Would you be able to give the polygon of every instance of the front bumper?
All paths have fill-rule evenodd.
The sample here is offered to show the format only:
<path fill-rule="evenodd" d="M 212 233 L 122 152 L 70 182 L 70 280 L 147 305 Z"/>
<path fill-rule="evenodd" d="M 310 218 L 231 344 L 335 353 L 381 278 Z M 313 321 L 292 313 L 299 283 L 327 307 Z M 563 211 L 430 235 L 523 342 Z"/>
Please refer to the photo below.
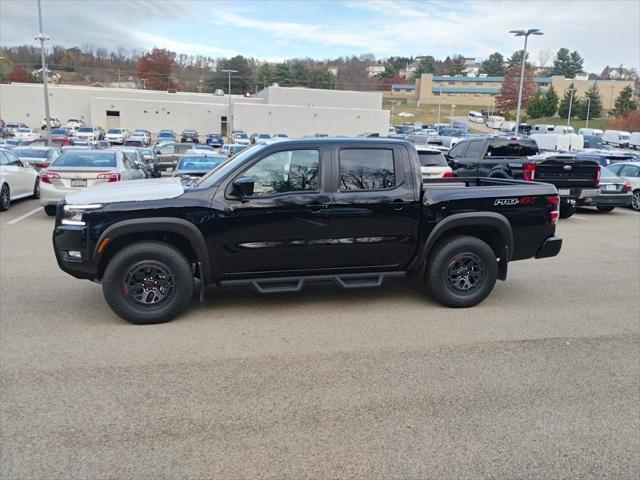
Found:
<path fill-rule="evenodd" d="M 55 227 L 53 234 L 53 244 L 54 250 L 59 267 L 67 273 L 76 278 L 93 280 L 98 272 L 98 268 L 91 261 L 88 232 L 86 226 L 77 226 L 59 225 Z M 58 215 L 60 215 L 60 210 L 63 206 L 58 206 Z"/>
<path fill-rule="evenodd" d="M 536 259 L 552 257 L 558 255 L 561 249 L 562 243 L 562 238 L 554 236 L 547 238 L 543 244 L 539 249 L 535 256 Z"/>

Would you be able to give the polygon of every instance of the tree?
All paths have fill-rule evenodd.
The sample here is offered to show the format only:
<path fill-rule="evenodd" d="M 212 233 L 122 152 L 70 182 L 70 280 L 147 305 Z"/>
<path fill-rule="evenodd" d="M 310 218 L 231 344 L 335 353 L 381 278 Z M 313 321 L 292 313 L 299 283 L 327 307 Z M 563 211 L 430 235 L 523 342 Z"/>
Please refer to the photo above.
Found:
<path fill-rule="evenodd" d="M 539 50 L 537 55 L 538 63 L 538 67 L 542 69 L 546 68 L 548 63 L 552 56 L 552 54 L 550 50 L 546 49 L 543 49 Z"/>
<path fill-rule="evenodd" d="M 451 61 L 451 65 L 449 69 L 449 75 L 454 76 L 460 75 L 464 72 L 466 68 L 464 56 L 460 55 L 455 55 Z"/>
<path fill-rule="evenodd" d="M 265 63 L 260 66 L 258 73 L 258 77 L 257 82 L 260 88 L 264 88 L 270 85 L 274 82 L 274 70 L 271 64 Z"/>
<path fill-rule="evenodd" d="M 19 66 L 15 66 L 9 75 L 7 79 L 11 82 L 31 83 L 31 77 L 27 71 L 23 68 Z"/>
<path fill-rule="evenodd" d="M 610 128 L 613 129 L 634 132 L 640 131 L 640 110 L 631 110 L 627 112 L 627 113 L 616 118 L 610 123 Z"/>
<path fill-rule="evenodd" d="M 217 69 L 210 78 L 207 83 L 208 88 L 212 91 L 217 89 L 228 90 L 228 73 L 222 70 L 234 70 L 237 72 L 231 74 L 231 93 L 242 94 L 252 90 L 255 85 L 255 78 L 250 65 L 248 59 L 240 55 L 227 59 L 221 59 L 218 63 Z"/>
<path fill-rule="evenodd" d="M 274 71 L 273 77 L 273 81 L 281 86 L 287 86 L 291 85 L 291 74 L 289 66 L 287 63 L 276 64 Z"/>
<path fill-rule="evenodd" d="M 523 55 L 523 50 L 515 51 L 507 61 L 509 69 L 515 66 L 521 68 Z M 529 57 L 529 53 L 527 52 L 525 60 L 525 70 L 533 70 L 533 65 L 528 61 Z"/>
<path fill-rule="evenodd" d="M 552 85 L 551 85 L 545 94 L 545 108 L 544 117 L 550 117 L 554 116 L 558 108 L 559 98 Z"/>
<path fill-rule="evenodd" d="M 415 73 L 416 78 L 420 78 L 421 75 L 427 73 L 434 74 L 434 75 L 438 72 L 438 67 L 436 62 L 433 56 L 427 56 L 421 61 Z"/>
<path fill-rule="evenodd" d="M 624 116 L 629 112 L 637 109 L 638 105 L 636 101 L 633 100 L 633 88 L 629 85 L 621 90 L 618 96 L 615 101 L 614 105 L 615 107 L 614 112 L 616 117 Z"/>
<path fill-rule="evenodd" d="M 568 48 L 562 48 L 558 50 L 553 61 L 552 75 L 559 75 L 568 78 L 573 78 L 580 73 L 584 73 L 583 66 L 584 61 L 577 51 L 569 52 Z"/>
<path fill-rule="evenodd" d="M 571 116 L 573 117 L 577 116 L 577 112 L 583 107 L 581 99 L 576 95 L 574 83 L 572 82 L 569 87 L 565 92 L 563 97 L 559 104 L 558 111 L 558 115 L 562 118 L 568 118 L 569 112 L 569 108 L 571 105 Z"/>
<path fill-rule="evenodd" d="M 493 52 L 482 64 L 482 72 L 486 74 L 491 77 L 495 77 L 504 76 L 505 72 L 504 61 L 503 55 L 498 52 Z"/>
<path fill-rule="evenodd" d="M 171 74 L 176 54 L 165 49 L 154 48 L 152 51 L 142 56 L 138 61 L 136 67 L 136 75 L 141 79 L 145 79 L 146 89 L 157 90 L 165 90 L 173 87 L 171 79 Z"/>
<path fill-rule="evenodd" d="M 379 73 L 379 77 L 384 79 L 391 78 L 392 78 L 398 75 L 398 71 L 394 66 L 392 63 L 388 63 L 386 64 L 385 65 L 385 70 L 380 75 Z"/>
<path fill-rule="evenodd" d="M 530 118 L 538 118 L 545 117 L 547 112 L 545 96 L 542 93 L 540 89 L 538 89 L 526 108 L 526 112 Z"/>
<path fill-rule="evenodd" d="M 584 101 L 581 101 L 579 107 L 576 111 L 577 117 L 582 120 L 586 120 L 588 114 L 590 118 L 599 118 L 602 113 L 602 101 L 597 84 L 595 82 L 585 93 L 585 97 Z M 590 102 L 587 100 L 590 99 Z"/>
<path fill-rule="evenodd" d="M 0 56 L 0 82 L 5 82 L 9 80 L 9 77 L 14 68 L 15 68 L 13 62 L 9 58 L 4 56 Z"/>
<path fill-rule="evenodd" d="M 501 86 L 500 92 L 496 97 L 496 107 L 502 110 L 511 110 L 516 108 L 518 98 L 520 75 L 520 66 L 513 66 L 507 70 Z M 522 94 L 522 107 L 525 108 L 535 95 L 536 89 L 536 85 L 531 71 L 525 69 Z"/>

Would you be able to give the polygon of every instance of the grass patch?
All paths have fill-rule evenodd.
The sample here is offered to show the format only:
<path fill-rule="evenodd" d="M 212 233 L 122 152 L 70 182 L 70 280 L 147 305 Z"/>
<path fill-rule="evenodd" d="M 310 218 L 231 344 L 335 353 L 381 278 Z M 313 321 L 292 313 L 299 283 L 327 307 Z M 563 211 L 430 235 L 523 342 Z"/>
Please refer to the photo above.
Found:
<path fill-rule="evenodd" d="M 415 100 L 397 99 L 384 98 L 383 103 L 383 109 L 392 110 L 391 121 L 391 125 L 397 125 L 406 122 L 416 121 L 431 124 L 437 123 L 438 119 L 438 104 L 422 104 L 418 106 Z M 456 105 L 454 113 L 454 116 L 467 116 L 470 111 L 478 111 L 484 107 L 464 105 Z M 446 123 L 450 121 L 451 110 L 451 106 L 446 104 L 441 104 L 440 123 Z M 413 113 L 414 117 L 407 118 L 397 116 L 401 112 L 406 112 Z"/>

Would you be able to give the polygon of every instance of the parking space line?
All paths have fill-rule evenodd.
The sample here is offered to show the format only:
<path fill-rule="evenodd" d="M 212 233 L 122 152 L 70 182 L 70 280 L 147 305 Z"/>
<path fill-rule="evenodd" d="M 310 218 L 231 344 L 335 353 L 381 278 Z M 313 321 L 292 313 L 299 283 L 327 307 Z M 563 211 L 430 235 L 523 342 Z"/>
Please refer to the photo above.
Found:
<path fill-rule="evenodd" d="M 621 213 L 629 215 L 632 215 L 637 217 L 640 216 L 640 214 L 630 210 L 626 210 L 619 208 L 618 208 L 614 211 L 617 213 Z"/>
<path fill-rule="evenodd" d="M 7 221 L 7 225 L 11 225 L 16 223 L 30 216 L 43 209 L 43 207 L 39 207 L 27 213 L 8 222 Z"/>
<path fill-rule="evenodd" d="M 573 215 L 572 218 L 574 218 L 578 220 L 587 221 L 589 220 L 587 218 L 576 215 Z"/>

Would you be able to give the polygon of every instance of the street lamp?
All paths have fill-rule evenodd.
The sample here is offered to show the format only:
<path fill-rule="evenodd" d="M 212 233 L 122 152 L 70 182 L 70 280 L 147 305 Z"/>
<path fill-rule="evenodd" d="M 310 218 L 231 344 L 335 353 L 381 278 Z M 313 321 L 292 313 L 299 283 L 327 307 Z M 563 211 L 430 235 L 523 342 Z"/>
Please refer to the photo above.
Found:
<path fill-rule="evenodd" d="M 34 39 L 40 41 L 41 47 L 42 75 L 44 89 L 45 117 L 47 137 L 47 146 L 51 146 L 51 137 L 50 114 L 49 104 L 48 85 L 48 75 L 45 54 L 45 42 L 50 39 L 43 32 L 41 5 L 41 1 L 37 0 L 39 28 L 39 33 Z"/>
<path fill-rule="evenodd" d="M 570 122 L 572 106 L 573 97 L 576 90 L 577 89 L 573 89 L 569 88 L 570 89 L 565 90 L 571 92 L 570 99 L 569 107 L 568 111 L 567 126 L 568 128 L 570 126 Z"/>
<path fill-rule="evenodd" d="M 451 107 L 451 111 L 450 124 L 452 128 L 453 126 L 454 120 L 453 116 L 454 118 L 455 109 L 456 105 L 454 104 L 452 104 Z"/>
<path fill-rule="evenodd" d="M 443 84 L 441 83 L 437 84 L 437 85 L 439 89 L 439 99 L 438 108 L 437 119 L 437 123 L 440 123 L 441 104 L 442 102 L 442 88 Z"/>
<path fill-rule="evenodd" d="M 587 111 L 585 128 L 588 128 L 589 117 L 590 113 L 590 109 L 591 97 L 589 96 L 587 96 L 587 104 L 588 102 Z"/>
<path fill-rule="evenodd" d="M 238 71 L 230 69 L 225 69 L 221 71 L 228 74 L 228 125 L 227 129 L 229 130 L 228 134 L 228 138 L 231 138 L 230 134 L 233 130 L 232 129 L 232 125 L 231 102 L 231 73 L 238 73 Z"/>
<path fill-rule="evenodd" d="M 522 57 L 521 72 L 519 86 L 517 106 L 516 117 L 515 132 L 516 136 L 519 133 L 520 115 L 524 74 L 525 67 L 528 35 L 544 35 L 539 29 L 530 29 L 528 30 L 513 30 L 508 33 L 513 33 L 517 37 L 524 36 L 525 38 L 523 53 Z"/>

